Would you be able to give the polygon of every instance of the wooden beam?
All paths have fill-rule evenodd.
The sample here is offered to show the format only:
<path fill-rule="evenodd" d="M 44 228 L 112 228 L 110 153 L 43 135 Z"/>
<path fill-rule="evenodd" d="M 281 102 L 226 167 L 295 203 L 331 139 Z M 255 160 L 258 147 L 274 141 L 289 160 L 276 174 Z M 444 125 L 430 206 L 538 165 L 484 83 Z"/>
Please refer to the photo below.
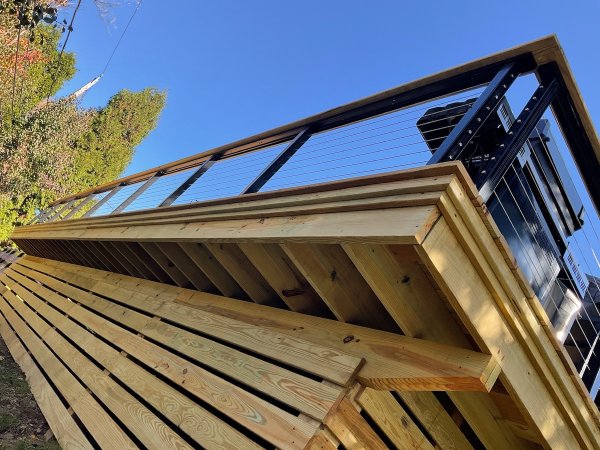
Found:
<path fill-rule="evenodd" d="M 283 306 L 277 295 L 260 273 L 247 258 L 237 245 L 224 243 L 220 244 L 205 243 L 204 245 L 207 250 L 231 276 L 236 282 L 245 292 L 250 299 L 256 303 L 261 304 L 277 306 Z"/>
<path fill-rule="evenodd" d="M 314 315 L 325 316 L 332 315 L 315 291 L 299 272 L 281 248 L 275 244 L 240 244 L 239 247 L 246 256 L 280 297 L 290 310 Z"/>
<path fill-rule="evenodd" d="M 499 356 L 503 383 L 522 405 L 530 419 L 540 431 L 551 448 L 570 448 L 580 445 L 586 448 L 598 448 L 600 440 L 591 440 L 585 431 L 580 428 L 584 424 L 576 422 L 572 417 L 564 416 L 561 410 L 567 405 L 556 403 L 546 386 L 547 382 L 547 373 L 540 373 L 526 349 L 520 345 L 515 345 L 516 336 L 496 304 L 493 297 L 447 223 L 442 218 L 428 236 L 419 251 L 434 277 L 447 296 L 474 338 L 483 349 Z"/>
<path fill-rule="evenodd" d="M 363 325 L 375 328 L 394 331 L 398 329 L 375 295 L 339 245 L 306 245 L 286 243 L 281 246 L 286 254 L 331 310 L 340 321 Z"/>
<path fill-rule="evenodd" d="M 417 392 L 400 391 L 395 394 L 401 399 L 409 410 L 413 413 L 420 423 L 434 439 L 438 447 L 443 449 L 462 450 L 473 450 L 473 447 L 459 427 L 437 399 L 433 393 Z M 499 437 L 499 441 L 502 441 L 503 437 Z"/>
<path fill-rule="evenodd" d="M 188 288 L 194 288 L 193 284 L 160 249 L 156 243 L 152 242 L 141 242 L 139 244 L 150 257 L 178 286 Z"/>
<path fill-rule="evenodd" d="M 224 242 L 252 242 L 277 243 L 283 240 L 291 242 L 324 243 L 348 243 L 355 242 L 417 244 L 422 240 L 439 216 L 437 208 L 433 206 L 420 206 L 408 208 L 393 208 L 388 205 L 387 209 L 377 210 L 378 222 L 372 223 L 373 211 L 350 211 L 327 214 L 303 215 L 288 217 L 271 217 L 217 221 L 195 221 L 184 220 L 179 223 L 157 224 L 140 222 L 135 225 L 125 226 L 114 225 L 95 228 L 84 227 L 78 228 L 67 228 L 66 222 L 64 228 L 27 230 L 27 233 L 15 233 L 14 238 L 49 239 L 67 239 L 125 241 Z"/>
<path fill-rule="evenodd" d="M 367 423 L 354 406 L 348 399 L 344 399 L 340 404 L 336 412 L 326 419 L 325 424 L 342 443 L 347 450 L 359 450 L 363 449 L 378 450 L 385 450 L 388 448 L 385 444 Z"/>
<path fill-rule="evenodd" d="M 454 321 L 445 305 L 438 299 L 438 295 L 422 268 L 412 259 L 412 255 L 406 260 L 406 247 L 400 246 L 346 244 L 342 247 L 389 313 L 407 336 L 423 338 L 438 342 L 445 342 L 465 348 L 470 348 L 466 338 L 459 333 L 453 323 Z"/>
<path fill-rule="evenodd" d="M 216 287 L 220 292 L 224 296 L 242 299 L 247 299 L 245 292 L 235 280 L 208 249 L 202 243 L 178 243 L 180 247 L 194 263 Z"/>
<path fill-rule="evenodd" d="M 158 210 L 145 210 L 122 214 L 117 217 L 109 216 L 87 219 L 69 223 L 44 224 L 44 230 L 56 228 L 66 229 L 79 228 L 83 226 L 94 228 L 101 222 L 103 226 L 114 225 L 133 225 L 137 223 L 150 221 L 155 224 L 181 223 L 187 221 L 263 218 L 289 215 L 320 214 L 367 209 L 380 209 L 384 207 L 405 207 L 434 205 L 451 180 L 457 176 L 462 180 L 469 176 L 459 163 L 444 163 L 433 166 L 429 166 L 397 172 L 315 185 L 304 186 L 252 195 L 205 201 L 200 204 L 190 204 Z"/>
<path fill-rule="evenodd" d="M 111 243 L 114 248 L 121 253 L 121 255 L 131 263 L 135 267 L 141 278 L 157 281 L 158 279 L 154 274 L 147 266 L 144 262 L 142 258 L 136 253 L 132 251 L 128 242 L 119 242 L 113 241 Z"/>
<path fill-rule="evenodd" d="M 415 424 L 411 418 L 394 397 L 391 393 L 365 389 L 363 393 L 358 397 L 357 401 L 393 444 L 400 450 L 412 450 L 416 449 L 429 450 L 433 450 L 434 448 L 427 438 Z"/>
<path fill-rule="evenodd" d="M 127 246 L 133 254 L 137 255 L 139 259 L 152 273 L 160 283 L 167 283 L 171 285 L 175 285 L 176 284 L 166 271 L 164 271 L 138 242 L 126 242 Z"/>
<path fill-rule="evenodd" d="M 138 270 L 135 264 L 128 259 L 111 241 L 105 241 L 100 243 L 104 248 L 112 257 L 114 259 L 118 260 L 119 264 L 125 269 L 128 275 L 140 278 L 144 278 L 142 274 Z"/>
<path fill-rule="evenodd" d="M 171 242 L 161 242 L 155 244 L 157 247 L 178 270 L 190 281 L 195 288 L 202 291 L 216 293 L 216 288 L 202 271 L 197 267 L 192 259 L 179 247 L 177 243 Z"/>

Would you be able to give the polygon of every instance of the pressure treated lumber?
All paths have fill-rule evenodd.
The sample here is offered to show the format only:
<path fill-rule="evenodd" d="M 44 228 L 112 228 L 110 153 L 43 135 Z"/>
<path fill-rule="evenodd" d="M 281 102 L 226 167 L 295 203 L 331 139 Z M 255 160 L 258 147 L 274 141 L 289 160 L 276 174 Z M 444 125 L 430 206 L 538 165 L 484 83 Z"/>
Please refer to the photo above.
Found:
<path fill-rule="evenodd" d="M 244 391 L 198 366 L 192 364 L 173 354 L 169 354 L 159 347 L 144 339 L 88 312 L 75 303 L 69 303 L 65 297 L 60 306 L 58 297 L 48 297 L 49 301 L 77 321 L 84 323 L 94 331 L 140 361 L 147 367 L 153 368 L 172 381 L 177 383 L 185 390 L 211 405 L 218 407 L 220 411 L 251 431 L 256 433 L 280 448 L 295 448 L 296 444 L 307 443 L 315 432 L 314 426 L 302 421 L 288 413 L 277 408 L 252 394 Z"/>
<path fill-rule="evenodd" d="M 292 407 L 321 421 L 339 398 L 342 392 L 340 388 L 332 388 L 288 370 L 245 354 L 236 350 L 160 321 L 126 309 L 100 298 L 86 300 L 77 296 L 78 301 L 149 338 L 190 357 L 202 364 L 211 367 Z M 12 272 L 6 274 L 26 288 L 34 290 L 45 297 L 61 299 L 46 288 L 37 285 L 18 273 Z M 23 292 L 18 284 L 13 288 L 19 295 Z M 264 374 L 257 378 L 256 373 Z"/>
<path fill-rule="evenodd" d="M 586 434 L 564 426 L 564 419 L 558 411 L 550 394 L 544 386 L 544 374 L 537 372 L 522 347 L 506 344 L 514 340 L 514 336 L 497 309 L 487 289 L 477 274 L 464 251 L 445 222 L 440 219 L 424 243 L 422 253 L 434 275 L 459 312 L 464 323 L 472 329 L 478 324 L 476 338 L 488 351 L 499 356 L 504 384 L 517 395 L 531 419 L 544 435 L 552 448 L 568 448 L 569 442 L 579 441 L 581 445 L 587 448 L 597 448 L 599 441 L 592 441 Z"/>
<path fill-rule="evenodd" d="M 365 366 L 358 372 L 358 378 L 364 384 L 380 389 L 437 390 L 489 390 L 498 374 L 496 363 L 488 356 L 465 350 L 413 339 L 398 335 L 346 324 L 336 334 L 328 331 L 344 324 L 329 320 L 289 313 L 293 315 L 290 319 L 303 328 L 302 336 L 311 342 L 332 348 L 337 348 L 340 353 L 352 352 L 366 360 Z M 58 278 L 91 291 L 117 299 L 122 302 L 139 306 L 144 305 L 155 314 L 161 315 L 153 306 L 161 301 L 156 298 L 121 289 L 117 292 L 108 282 L 103 287 L 101 282 L 90 282 L 86 278 L 71 274 L 67 271 L 55 270 L 28 261 L 25 265 L 37 270 L 49 272 Z M 66 293 L 72 298 L 82 299 L 90 293 L 79 292 L 72 287 L 46 276 L 39 272 L 36 274 L 25 268 L 17 267 L 14 269 Z M 268 317 L 276 317 L 285 311 L 269 308 Z M 216 304 L 227 299 L 204 293 Z M 189 317 L 193 317 L 196 309 L 186 310 L 181 311 Z M 352 349 L 356 340 L 363 342 L 358 351 Z M 298 365 L 292 358 L 284 360 L 287 364 Z M 232 326 L 237 323 L 229 317 L 227 322 Z M 261 351 L 262 347 L 254 347 L 253 351 Z M 214 316 L 206 312 L 203 317 Z M 247 305 L 246 310 L 257 305 Z M 206 332 L 210 332 L 208 328 L 202 328 Z M 220 333 L 219 338 L 223 339 L 224 335 Z M 190 291 L 191 295 L 200 294 Z M 326 374 L 320 371 L 321 377 Z M 123 314 L 116 311 L 117 316 Z M 312 325 L 307 319 L 314 321 Z"/>
<path fill-rule="evenodd" d="M 240 244 L 239 248 L 260 273 L 290 310 L 315 315 L 328 315 L 328 310 L 322 300 L 304 277 L 298 271 L 282 249 L 277 244 L 265 244 L 261 245 L 251 244 Z"/>
<path fill-rule="evenodd" d="M 418 427 L 414 425 L 410 417 L 390 392 L 377 391 L 370 389 L 366 389 L 358 398 L 358 403 L 365 409 L 367 413 L 380 427 L 391 442 L 400 450 L 411 450 L 415 449 L 432 450 L 434 448 Z"/>
<path fill-rule="evenodd" d="M 67 409 L 26 350 L 4 318 L 0 314 L 0 335 L 7 346 L 12 356 L 26 375 L 26 378 L 32 393 L 54 436 L 62 448 L 69 449 L 90 450 L 94 448 L 85 436 Z"/>
<path fill-rule="evenodd" d="M 137 447 L 131 440 L 97 402 L 65 367 L 59 359 L 51 353 L 41 339 L 34 334 L 25 323 L 16 314 L 3 298 L 0 301 L 0 311 L 10 325 L 31 352 L 33 356 L 58 389 L 62 396 L 65 397 L 81 421 L 99 444 L 106 447 L 117 445 L 124 449 L 136 449 Z"/>
<path fill-rule="evenodd" d="M 383 227 L 378 227 L 378 232 L 374 234 L 368 225 L 372 223 L 372 211 L 354 211 L 329 214 L 307 215 L 288 217 L 271 217 L 251 219 L 225 220 L 221 222 L 191 222 L 184 225 L 178 224 L 164 224 L 158 225 L 141 223 L 134 226 L 114 226 L 102 228 L 60 229 L 46 230 L 40 229 L 28 231 L 26 235 L 14 233 L 13 239 L 28 238 L 37 239 L 122 240 L 145 242 L 155 241 L 192 242 L 196 241 L 229 243 L 234 242 L 249 242 L 276 243 L 284 239 L 289 242 L 334 243 L 345 243 L 360 242 L 418 244 L 426 234 L 439 215 L 437 208 L 429 206 L 422 206 L 409 209 L 395 208 L 377 210 L 377 215 Z"/>
<path fill-rule="evenodd" d="M 336 187 L 328 185 L 325 191 L 288 191 L 297 203 L 286 213 L 285 194 L 261 198 L 265 208 L 252 212 L 253 200 L 230 200 L 174 210 L 162 219 L 157 212 L 132 214 L 119 223 L 114 218 L 51 225 L 49 232 L 87 232 L 90 240 L 55 240 L 23 234 L 20 240 L 40 256 L 55 257 L 71 263 L 26 256 L 5 273 L 8 279 L 55 298 L 41 288 L 61 290 L 87 311 L 103 317 L 168 350 L 198 362 L 207 354 L 187 348 L 184 342 L 199 343 L 198 335 L 299 374 L 308 373 L 352 389 L 356 381 L 373 389 L 362 405 L 362 417 L 374 421 L 377 438 L 387 440 L 397 437 L 381 411 L 397 411 L 399 404 L 430 445 L 439 448 L 473 448 L 478 440 L 491 449 L 598 448 L 598 418 L 555 339 L 550 326 L 501 239 L 460 168 L 447 166 L 411 171 L 413 177 L 451 175 L 427 194 L 428 206 L 417 205 L 415 189 L 404 203 L 405 192 L 392 194 L 388 183 L 402 184 L 398 178 L 382 177 L 382 199 L 377 199 L 377 180 L 351 186 L 335 200 Z M 247 295 L 248 291 L 239 280 L 257 282 L 267 294 L 263 298 L 282 309 L 197 291 L 78 265 L 82 262 L 94 263 L 84 248 L 95 249 L 94 232 L 114 228 L 131 234 L 135 228 L 188 226 L 184 215 L 193 211 L 195 223 L 215 230 L 225 225 L 246 234 L 224 242 L 201 232 L 183 242 L 169 234 L 140 241 L 156 244 L 177 242 L 180 248 L 195 246 L 217 252 L 224 246 L 230 265 L 211 258 Z M 366 362 L 344 381 L 340 369 L 306 355 L 304 360 L 293 357 L 277 360 L 272 344 L 249 339 L 243 330 L 257 330 L 312 347 L 317 345 Z M 319 205 L 319 215 L 332 226 L 346 227 L 340 218 L 352 216 L 369 230 L 354 236 L 347 234 L 341 240 L 307 239 L 305 220 L 315 216 L 315 209 L 299 215 L 307 196 L 318 203 L 320 193 L 330 197 Z M 282 298 L 283 290 L 302 293 L 303 283 L 315 297 L 353 325 L 283 310 L 298 307 Z M 343 402 L 330 398 L 325 406 L 291 396 L 285 406 L 296 408 L 305 423 L 324 421 L 341 432 L 342 427 L 326 418 L 337 415 Z M 430 207 L 431 214 L 423 216 L 419 238 L 394 235 L 370 241 L 368 236 L 382 236 L 398 226 L 394 219 L 406 216 Z M 472 372 L 469 379 L 434 378 L 431 366 L 440 367 L 440 354 L 452 356 L 443 363 Z M 265 221 L 276 220 L 289 232 L 265 239 L 247 227 L 260 227 L 260 213 L 267 212 Z M 492 356 L 490 365 L 465 365 L 460 353 Z M 116 250 L 116 243 L 140 250 L 140 243 L 119 236 L 105 239 Z M 390 322 L 405 335 L 382 339 L 380 329 Z M 215 365 L 210 367 L 242 385 L 247 373 L 240 371 L 238 378 Z M 264 398 L 276 400 L 284 397 L 272 388 L 264 388 Z M 451 349 L 431 355 L 422 349 L 441 344 Z M 347 399 L 355 409 L 347 416 L 356 418 L 361 397 Z M 382 357 L 380 342 L 393 349 L 394 358 Z M 408 357 L 420 374 L 397 364 Z M 427 344 L 411 351 L 400 339 Z M 318 432 L 306 434 L 307 445 L 317 442 Z M 209 279 L 200 262 L 190 259 Z M 369 323 L 371 329 L 356 327 L 356 323 Z M 414 361 L 425 355 L 431 363 Z M 432 389 L 446 390 L 445 394 L 432 394 Z M 479 392 L 461 392 L 472 388 L 478 386 Z M 384 379 L 383 374 L 394 372 L 393 377 Z M 269 261 L 282 266 L 269 268 Z M 384 358 L 395 360 L 393 367 Z"/>
<path fill-rule="evenodd" d="M 87 387 L 89 391 L 93 392 L 108 409 L 148 448 L 192 448 L 166 424 L 162 420 L 141 404 L 128 392 L 88 359 L 54 329 L 27 307 L 11 292 L 5 292 L 3 296 L 5 300 L 27 323 L 35 332 L 43 338 L 45 343 L 57 353 L 58 357 L 62 359 Z"/>

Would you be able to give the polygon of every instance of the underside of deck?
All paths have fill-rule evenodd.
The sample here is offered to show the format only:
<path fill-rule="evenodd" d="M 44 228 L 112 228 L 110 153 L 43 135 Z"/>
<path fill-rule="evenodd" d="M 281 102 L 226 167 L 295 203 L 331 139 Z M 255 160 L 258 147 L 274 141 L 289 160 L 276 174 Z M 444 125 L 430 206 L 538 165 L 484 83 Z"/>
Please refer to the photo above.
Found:
<path fill-rule="evenodd" d="M 460 164 L 452 163 L 358 179 L 155 210 L 23 227 L 14 232 L 13 239 L 26 254 L 0 273 L 0 331 L 31 381 L 33 391 L 61 444 L 68 446 L 138 447 L 277 448 L 383 448 L 600 448 L 599 415 L 539 304 Z"/>

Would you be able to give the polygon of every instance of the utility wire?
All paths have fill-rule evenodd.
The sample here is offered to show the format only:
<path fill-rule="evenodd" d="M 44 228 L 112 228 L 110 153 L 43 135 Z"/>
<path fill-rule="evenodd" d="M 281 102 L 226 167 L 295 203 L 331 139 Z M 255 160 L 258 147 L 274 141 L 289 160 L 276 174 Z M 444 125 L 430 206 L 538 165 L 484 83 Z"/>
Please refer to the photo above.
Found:
<path fill-rule="evenodd" d="M 78 2 L 73 13 L 70 23 L 68 27 L 68 31 L 64 42 L 63 43 L 59 56 L 57 64 L 49 91 L 48 90 L 47 100 L 49 101 L 51 93 L 57 80 L 58 72 L 64 51 L 67 43 L 69 39 L 70 35 L 73 30 L 73 24 L 77 13 L 81 4 L 82 0 L 78 0 Z"/>
<path fill-rule="evenodd" d="M 104 75 L 112 60 L 121 42 L 129 27 L 139 8 L 142 3 L 142 0 L 139 0 L 135 9 L 130 17 L 128 22 L 111 53 L 104 67 L 100 76 Z"/>

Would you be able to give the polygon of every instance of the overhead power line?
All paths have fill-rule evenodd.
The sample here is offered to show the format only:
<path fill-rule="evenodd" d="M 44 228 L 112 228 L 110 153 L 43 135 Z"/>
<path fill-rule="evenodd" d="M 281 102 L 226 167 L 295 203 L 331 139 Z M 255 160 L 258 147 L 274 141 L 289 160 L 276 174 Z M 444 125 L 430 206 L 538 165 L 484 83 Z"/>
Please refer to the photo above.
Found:
<path fill-rule="evenodd" d="M 57 79 L 58 73 L 59 68 L 60 70 L 60 65 L 65 48 L 68 41 L 71 33 L 73 30 L 73 24 L 78 11 L 82 0 L 78 0 L 77 4 L 74 11 L 69 24 L 67 34 L 62 46 L 58 59 L 51 85 L 47 96 L 47 100 L 49 100 L 51 94 Z"/>
<path fill-rule="evenodd" d="M 142 0 L 138 0 L 136 7 L 130 17 L 128 22 L 111 53 L 100 75 L 101 77 L 105 73 L 113 58 L 117 50 L 131 23 L 137 12 L 140 7 Z"/>

